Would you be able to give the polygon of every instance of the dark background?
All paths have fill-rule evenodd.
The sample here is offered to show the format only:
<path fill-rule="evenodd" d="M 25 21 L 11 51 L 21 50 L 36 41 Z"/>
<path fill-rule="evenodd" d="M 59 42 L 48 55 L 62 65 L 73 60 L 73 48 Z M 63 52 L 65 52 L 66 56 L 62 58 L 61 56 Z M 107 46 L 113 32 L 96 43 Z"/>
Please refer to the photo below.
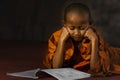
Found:
<path fill-rule="evenodd" d="M 104 40 L 114 46 L 119 46 L 120 48 L 120 15 L 119 17 L 120 11 L 120 0 L 0 0 L 0 79 L 3 80 L 34 80 L 32 79 L 23 78 L 17 77 L 7 76 L 6 73 L 11 72 L 19 72 L 27 70 L 35 69 L 39 67 L 40 69 L 45 68 L 42 63 L 45 55 L 47 52 L 47 41 L 51 34 L 62 26 L 62 16 L 64 7 L 69 4 L 73 2 L 80 2 L 86 4 L 90 9 L 94 20 L 94 24 L 98 30 L 104 38 Z M 84 80 L 105 80 L 103 79 L 119 80 L 120 76 L 116 77 L 112 76 L 114 77 L 108 77 L 89 79 L 89 78 Z M 46 78 L 43 80 L 55 80 L 53 79 L 46 79 Z"/>
<path fill-rule="evenodd" d="M 3 41 L 27 41 L 38 42 L 36 41 L 42 42 L 46 42 L 52 33 L 61 27 L 62 23 L 62 16 L 63 8 L 67 5 L 65 4 L 69 4 L 73 2 L 80 2 L 86 4 L 90 9 L 94 20 L 94 24 L 98 30 L 104 38 L 106 42 L 110 43 L 111 45 L 120 46 L 120 0 L 0 0 L 0 39 L 1 43 Z"/>

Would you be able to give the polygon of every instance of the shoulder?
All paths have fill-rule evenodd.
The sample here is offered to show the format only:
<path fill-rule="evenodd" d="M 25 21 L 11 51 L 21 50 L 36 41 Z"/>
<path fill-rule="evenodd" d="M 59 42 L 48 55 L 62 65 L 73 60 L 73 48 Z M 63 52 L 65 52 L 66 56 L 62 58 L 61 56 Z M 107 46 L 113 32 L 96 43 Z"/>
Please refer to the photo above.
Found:
<path fill-rule="evenodd" d="M 52 35 L 56 37 L 59 37 L 61 35 L 62 29 L 59 29 L 52 34 Z"/>
<path fill-rule="evenodd" d="M 62 29 L 59 29 L 53 33 L 52 34 L 49 39 L 49 41 L 56 42 L 58 42 L 60 36 L 62 31 Z"/>

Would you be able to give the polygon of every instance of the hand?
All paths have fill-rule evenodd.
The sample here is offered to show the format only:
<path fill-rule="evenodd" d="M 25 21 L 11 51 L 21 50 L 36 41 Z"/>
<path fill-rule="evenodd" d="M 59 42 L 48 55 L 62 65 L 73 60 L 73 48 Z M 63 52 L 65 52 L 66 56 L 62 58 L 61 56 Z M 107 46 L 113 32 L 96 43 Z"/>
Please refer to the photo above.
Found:
<path fill-rule="evenodd" d="M 95 32 L 90 28 L 86 31 L 86 32 L 84 36 L 88 37 L 90 40 L 98 40 L 98 38 Z"/>
<path fill-rule="evenodd" d="M 94 68 L 96 64 L 96 62 L 97 64 L 99 60 L 98 47 L 99 49 L 98 45 L 99 47 L 98 37 L 94 31 L 90 28 L 86 31 L 85 37 L 86 36 L 90 39 L 92 44 L 91 45 L 91 56 L 90 65 L 90 69 L 94 69 Z"/>
<path fill-rule="evenodd" d="M 60 40 L 64 42 L 67 40 L 70 35 L 66 27 L 63 27 L 62 30 L 62 32 L 60 36 Z"/>
<path fill-rule="evenodd" d="M 90 62 L 88 61 L 85 61 L 81 62 L 73 66 L 74 69 L 80 69 L 85 68 L 83 67 L 90 64 Z"/>

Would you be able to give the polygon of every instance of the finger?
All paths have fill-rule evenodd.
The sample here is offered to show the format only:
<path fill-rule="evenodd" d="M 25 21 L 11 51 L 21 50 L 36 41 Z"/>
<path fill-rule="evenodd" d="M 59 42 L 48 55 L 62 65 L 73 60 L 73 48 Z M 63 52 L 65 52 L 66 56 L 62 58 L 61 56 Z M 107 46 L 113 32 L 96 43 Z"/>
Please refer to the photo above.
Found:
<path fill-rule="evenodd" d="M 87 24 L 87 28 L 86 26 L 85 31 L 87 31 L 89 27 Z"/>
<path fill-rule="evenodd" d="M 84 36 L 89 27 L 88 25 L 85 29 L 84 34 L 83 32 L 83 36 Z"/>
<path fill-rule="evenodd" d="M 62 26 L 67 27 L 67 25 L 65 24 Z"/>
<path fill-rule="evenodd" d="M 69 32 L 68 28 L 66 28 L 67 26 L 65 23 L 63 27 L 67 30 L 68 34 Z"/>

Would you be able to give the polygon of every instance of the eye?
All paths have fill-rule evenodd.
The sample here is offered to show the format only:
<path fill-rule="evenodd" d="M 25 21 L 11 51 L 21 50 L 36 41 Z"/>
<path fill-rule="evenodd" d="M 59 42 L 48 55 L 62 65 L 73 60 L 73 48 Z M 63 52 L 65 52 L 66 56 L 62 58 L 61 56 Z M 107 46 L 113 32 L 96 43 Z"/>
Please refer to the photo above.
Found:
<path fill-rule="evenodd" d="M 82 26 L 78 26 L 78 29 L 81 29 Z"/>
<path fill-rule="evenodd" d="M 81 30 L 84 30 L 86 28 L 83 26 L 81 26 Z"/>
<path fill-rule="evenodd" d="M 84 30 L 86 27 L 86 25 L 84 24 L 80 26 L 77 27 L 81 30 Z"/>
<path fill-rule="evenodd" d="M 69 26 L 70 30 L 74 30 L 75 28 L 75 26 L 70 26 L 70 28 Z"/>
<path fill-rule="evenodd" d="M 84 30 L 86 28 L 83 26 L 78 26 L 79 31 L 80 30 Z"/>

